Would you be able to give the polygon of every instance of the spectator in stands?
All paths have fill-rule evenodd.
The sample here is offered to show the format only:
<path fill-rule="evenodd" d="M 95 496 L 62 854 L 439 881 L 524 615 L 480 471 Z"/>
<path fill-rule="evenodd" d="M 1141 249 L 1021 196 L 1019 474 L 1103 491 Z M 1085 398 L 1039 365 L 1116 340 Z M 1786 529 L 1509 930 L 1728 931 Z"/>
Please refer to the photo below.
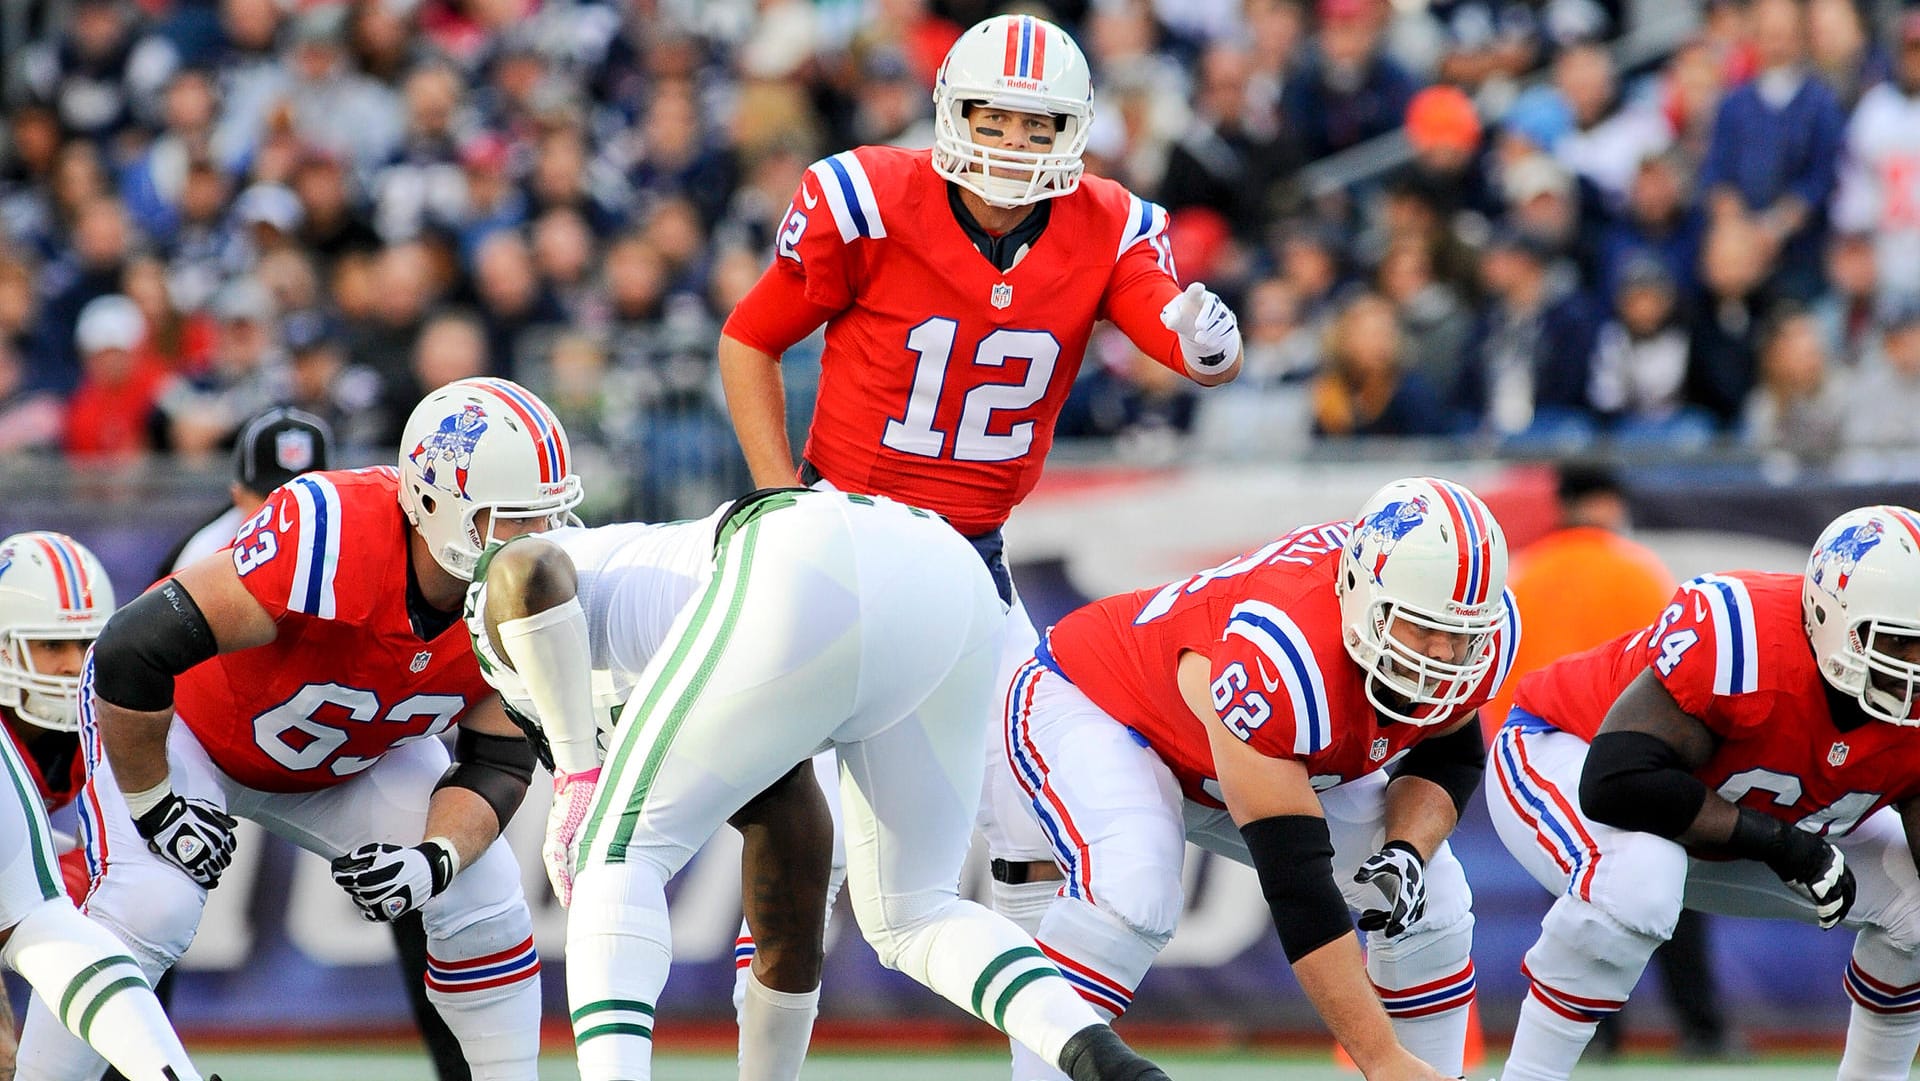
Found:
<path fill-rule="evenodd" d="M 1318 26 L 1313 46 L 1289 80 L 1282 98 L 1290 132 L 1298 139 L 1306 159 L 1323 157 L 1400 127 L 1417 87 L 1412 78 L 1379 48 L 1379 11 L 1375 0 L 1319 0 L 1316 10 Z"/>
<path fill-rule="evenodd" d="M 1320 436 L 1417 436 L 1442 434 L 1447 428 L 1445 411 L 1433 388 L 1418 371 L 1407 371 L 1403 357 L 1404 346 L 1392 304 L 1376 294 L 1363 293 L 1346 303 L 1327 332 L 1324 370 L 1312 386 L 1313 431 Z"/>
<path fill-rule="evenodd" d="M 1834 191 L 1843 144 L 1845 117 L 1832 90 L 1808 72 L 1805 62 L 1805 18 L 1801 0 L 1753 0 L 1753 34 L 1762 70 L 1753 80 L 1731 92 L 1721 104 L 1698 182 L 1715 230 L 1737 221 L 1758 227 L 1761 261 L 1772 266 L 1769 282 L 1782 295 L 1806 301 L 1817 293 L 1821 258 L 1827 231 L 1827 205 Z"/>
<path fill-rule="evenodd" d="M 462 148 L 461 161 L 466 193 L 466 211 L 458 232 L 461 254 L 468 261 L 475 259 L 480 243 L 499 230 L 516 228 L 526 221 L 529 211 L 527 196 L 508 176 L 508 143 L 496 134 L 488 133 L 471 138 Z"/>
<path fill-rule="evenodd" d="M 159 250 L 167 260 L 170 287 L 181 307 L 198 308 L 208 304 L 228 274 L 239 270 L 238 262 L 243 246 L 226 214 L 229 186 L 226 176 L 208 159 L 197 159 L 188 163 L 179 209 L 179 219 L 167 242 Z"/>
<path fill-rule="evenodd" d="M 417 238 L 428 226 L 447 227 L 457 223 L 464 212 L 466 199 L 465 180 L 460 163 L 460 145 L 464 134 L 457 129 L 463 105 L 464 83 L 450 66 L 430 65 L 417 68 L 405 79 L 404 96 L 406 128 L 398 146 L 373 177 L 374 223 L 379 235 L 390 242 Z"/>
<path fill-rule="evenodd" d="M 382 378 L 390 403 L 396 405 L 402 419 L 421 395 L 413 389 L 410 372 L 414 347 L 429 308 L 437 297 L 431 261 L 423 245 L 415 242 L 385 247 L 371 263 L 366 316 L 348 342 L 351 361 L 369 368 Z M 342 303 L 343 314 L 351 318 L 360 315 Z"/>
<path fill-rule="evenodd" d="M 1809 307 L 1819 324 L 1829 354 L 1850 371 L 1858 368 L 1870 352 L 1877 329 L 1875 316 L 1899 300 L 1898 296 L 1881 297 L 1878 287 L 1874 237 L 1861 233 L 1836 232 L 1828 243 L 1822 292 Z"/>
<path fill-rule="evenodd" d="M 1665 151 L 1672 143 L 1671 129 L 1656 110 L 1622 100 L 1612 55 L 1602 45 L 1582 43 L 1563 50 L 1554 63 L 1554 86 L 1571 108 L 1573 128 L 1556 149 L 1556 158 L 1573 172 L 1594 186 L 1608 210 L 1619 207 L 1627 198 L 1640 162 Z"/>
<path fill-rule="evenodd" d="M 660 86 L 649 101 L 640 134 L 643 150 L 627 173 L 642 211 L 661 199 L 677 196 L 693 199 L 704 223 L 716 222 L 730 195 L 736 178 L 736 165 L 726 148 L 712 144 L 701 122 L 702 114 L 692 85 L 676 82 Z"/>
<path fill-rule="evenodd" d="M 244 248 L 235 254 L 236 271 L 244 273 L 255 270 L 263 258 L 297 244 L 304 213 L 300 198 L 289 188 L 279 183 L 259 183 L 249 187 L 235 200 L 232 213 Z"/>
<path fill-rule="evenodd" d="M 1334 314 L 1337 294 L 1345 279 L 1343 239 L 1338 232 L 1312 219 L 1292 221 L 1281 230 L 1278 257 L 1281 276 L 1291 288 L 1300 306 L 1301 324 L 1317 334 L 1323 332 Z"/>
<path fill-rule="evenodd" d="M 29 47 L 19 66 L 27 87 L 37 101 L 54 107 L 65 132 L 103 144 L 132 126 L 144 111 L 149 115 L 178 59 L 172 45 L 160 36 L 141 36 L 135 21 L 137 12 L 116 0 L 75 0 L 63 36 Z"/>
<path fill-rule="evenodd" d="M 283 126 L 304 142 L 344 156 L 359 177 L 368 177 L 393 151 L 402 136 L 401 112 L 391 91 L 353 69 L 344 51 L 345 8 L 337 5 L 309 6 L 294 19 L 289 52 L 264 73 L 229 92 L 225 124 L 231 145 L 242 155 L 259 148 L 271 130 Z"/>
<path fill-rule="evenodd" d="M 1834 93 L 1844 113 L 1851 113 L 1865 91 L 1891 77 L 1892 64 L 1886 51 L 1869 37 L 1860 9 L 1853 0 L 1808 0 L 1807 25 L 1810 66 L 1814 74 L 1825 82 Z"/>
<path fill-rule="evenodd" d="M 123 295 L 111 294 L 92 299 L 82 310 L 75 331 L 77 349 L 81 356 L 81 380 L 68 401 L 62 445 L 68 455 L 80 458 L 125 458 L 139 455 L 153 448 L 156 407 L 164 391 L 176 378 L 138 352 L 147 331 L 137 306 Z"/>
<path fill-rule="evenodd" d="M 1376 288 L 1393 305 L 1408 347 L 1405 355 L 1410 369 L 1418 373 L 1433 388 L 1451 388 L 1458 380 L 1464 347 L 1474 331 L 1475 314 L 1461 293 L 1450 284 L 1435 279 L 1429 246 L 1413 238 L 1396 242 L 1388 251 L 1377 273 Z"/>
<path fill-rule="evenodd" d="M 586 135 L 578 125 L 570 122 L 552 127 L 538 138 L 538 151 L 525 190 L 527 217 L 537 217 L 555 208 L 570 208 L 584 215 L 597 235 L 606 235 L 620 228 L 629 218 L 629 207 L 645 205 L 637 200 L 644 192 L 629 192 L 625 180 L 609 168 L 591 169 Z M 711 192 L 703 197 L 716 198 Z"/>
<path fill-rule="evenodd" d="M 1861 99 L 1847 127 L 1845 164 L 1832 210 L 1837 228 L 1874 237 L 1880 287 L 1885 298 L 1920 294 L 1920 10 L 1909 10 L 1899 22 L 1896 78 L 1872 87 Z"/>
<path fill-rule="evenodd" d="M 1470 213 L 1487 220 L 1499 216 L 1500 204 L 1488 184 L 1481 152 L 1483 128 L 1472 100 L 1456 86 L 1438 85 L 1421 90 L 1410 102 L 1404 129 L 1414 152 L 1413 160 L 1396 172 L 1389 182 L 1422 192 L 1450 229 L 1456 226 L 1459 214 Z"/>
<path fill-rule="evenodd" d="M 319 261 L 319 271 L 323 276 L 331 272 L 333 262 L 345 253 L 376 251 L 382 242 L 370 219 L 356 203 L 349 176 L 338 155 L 319 149 L 309 149 L 297 163 L 290 185 L 299 200 L 302 211 L 298 237 L 303 247 Z"/>
<path fill-rule="evenodd" d="M 926 89 L 915 80 L 907 57 L 897 49 L 883 47 L 870 50 L 861 61 L 861 76 L 856 86 L 853 121 L 854 141 L 860 145 L 887 145 L 916 149 L 932 146 L 935 133 Z"/>
<path fill-rule="evenodd" d="M 286 400 L 289 387 L 285 359 L 278 345 L 276 310 L 266 289 L 253 279 L 239 279 L 228 285 L 215 301 L 214 312 L 219 324 L 213 364 L 204 371 L 174 382 L 159 403 L 166 420 L 167 446 L 174 451 L 191 455 L 225 448 L 246 418 Z"/>
<path fill-rule="evenodd" d="M 59 392 L 64 385 L 44 361 L 52 355 L 49 324 L 41 315 L 41 305 L 33 271 L 26 263 L 0 257 L 0 344 L 9 349 L 22 370 L 26 389 Z"/>
<path fill-rule="evenodd" d="M 59 396 L 48 389 L 31 386 L 27 366 L 11 343 L 0 338 L 0 458 L 58 447 L 63 429 L 65 409 Z"/>
<path fill-rule="evenodd" d="M 1598 213 L 1584 213 L 1583 208 L 1592 208 L 1596 199 L 1592 186 L 1579 180 L 1556 159 L 1546 154 L 1531 154 L 1506 166 L 1501 177 L 1508 208 L 1504 223 L 1534 239 L 1551 257 L 1549 271 L 1557 289 L 1576 285 L 1590 289 L 1598 279 Z"/>
<path fill-rule="evenodd" d="M 1548 270 L 1552 253 L 1539 239 L 1515 229 L 1496 234 L 1482 259 L 1483 281 L 1490 301 L 1469 344 L 1452 400 L 1467 427 L 1521 442 L 1583 440 L 1593 432 L 1594 420 L 1587 397 L 1599 317 L 1591 300 L 1567 283 L 1555 283 Z"/>
<path fill-rule="evenodd" d="M 1643 253 L 1626 264 L 1613 297 L 1613 317 L 1601 327 L 1596 344 L 1589 397 L 1594 410 L 1606 418 L 1609 430 L 1619 439 L 1663 444 L 1674 447 L 1701 446 L 1711 437 L 1715 424 L 1711 414 L 1686 400 L 1690 365 L 1689 338 L 1675 283 L 1662 260 Z"/>
<path fill-rule="evenodd" d="M 537 275 L 531 250 L 516 230 L 501 230 L 490 235 L 479 247 L 474 266 L 473 279 L 479 314 L 486 331 L 490 370 L 513 375 L 524 352 L 521 346 L 522 338 L 538 338 L 540 329 L 559 327 L 567 321 L 567 314 L 550 285 Z"/>
<path fill-rule="evenodd" d="M 485 335 L 480 323 L 470 313 L 450 311 L 434 315 L 422 326 L 412 359 L 411 372 L 415 386 L 407 400 L 416 401 L 430 392 L 457 380 L 488 375 Z"/>
<path fill-rule="evenodd" d="M 1767 450 L 1784 450 L 1802 458 L 1818 460 L 1829 457 L 1840 447 L 1843 431 L 1851 422 L 1847 409 L 1851 401 L 1846 374 L 1833 369 L 1814 319 L 1806 312 L 1789 308 L 1775 315 L 1762 333 L 1760 382 L 1748 400 L 1743 430 L 1748 443 Z"/>
<path fill-rule="evenodd" d="M 84 204 L 74 225 L 71 249 L 60 261 L 44 269 L 39 287 L 48 298 L 43 316 L 48 322 L 52 350 L 36 379 L 61 390 L 72 388 L 80 373 L 75 366 L 74 334 L 81 309 L 96 298 L 119 292 L 130 242 L 126 213 L 117 199 L 101 195 Z"/>
<path fill-rule="evenodd" d="M 294 312 L 283 321 L 283 335 L 289 358 L 288 405 L 322 419 L 337 436 L 339 447 L 359 456 L 377 449 L 391 424 L 385 413 L 379 377 L 364 367 L 349 364 L 336 324 L 321 311 L 307 310 Z"/>
<path fill-rule="evenodd" d="M 1767 270 L 1764 242 L 1758 237 L 1757 227 L 1740 220 L 1728 220 L 1706 236 L 1700 261 L 1701 289 L 1690 324 L 1693 377 L 1689 398 L 1713 413 L 1724 427 L 1734 427 L 1743 413 L 1759 372 L 1757 337 L 1770 302 L 1760 287 Z"/>
<path fill-rule="evenodd" d="M 176 72 L 167 85 L 161 105 L 162 130 L 142 154 L 124 169 L 119 186 L 133 221 L 149 239 L 164 246 L 179 223 L 179 208 L 190 163 L 213 154 L 213 132 L 219 113 L 219 103 L 211 77 L 205 71 L 189 68 Z"/>
<path fill-rule="evenodd" d="M 1619 213 L 1609 218 L 1600 238 L 1600 285 L 1609 296 L 1618 291 L 1622 269 L 1636 256 L 1649 255 L 1661 260 L 1682 298 L 1690 300 L 1696 290 L 1704 219 L 1690 199 L 1686 166 L 1682 153 L 1671 151 L 1640 160 Z"/>
<path fill-rule="evenodd" d="M 8 138 L 0 179 L 0 223 L 8 240 L 43 256 L 51 256 L 56 223 L 51 196 L 51 180 L 59 158 L 63 137 L 57 116 L 50 107 L 28 103 L 13 109 L 8 119 Z"/>
<path fill-rule="evenodd" d="M 1846 392 L 1844 443 L 1848 446 L 1890 450 L 1910 450 L 1920 445 L 1920 372 L 1920 297 L 1890 303 L 1881 321 L 1880 361 L 1854 376 Z"/>
<path fill-rule="evenodd" d="M 556 207 L 542 214 L 534 223 L 532 248 L 534 264 L 544 289 L 557 299 L 568 324 L 584 327 L 604 326 L 605 321 L 604 296 L 591 276 L 595 250 L 594 238 L 586 221 L 577 210 L 566 207 Z"/>
<path fill-rule="evenodd" d="M 143 350 L 170 371 L 185 373 L 199 373 L 212 364 L 217 334 L 214 324 L 204 313 L 183 311 L 174 304 L 168 285 L 164 264 L 152 256 L 140 255 L 129 261 L 123 279 L 123 293 L 140 308 L 146 330 Z"/>
<path fill-rule="evenodd" d="M 1274 116 L 1267 127 L 1255 126 L 1248 118 L 1259 115 L 1248 108 L 1252 69 L 1248 51 L 1239 44 L 1221 42 L 1207 47 L 1200 60 L 1193 119 L 1170 150 L 1157 199 L 1171 211 L 1191 206 L 1207 206 L 1224 215 L 1241 235 L 1255 235 L 1269 216 L 1272 188 L 1280 177 L 1291 174 L 1301 164 L 1297 148 L 1284 136 Z"/>

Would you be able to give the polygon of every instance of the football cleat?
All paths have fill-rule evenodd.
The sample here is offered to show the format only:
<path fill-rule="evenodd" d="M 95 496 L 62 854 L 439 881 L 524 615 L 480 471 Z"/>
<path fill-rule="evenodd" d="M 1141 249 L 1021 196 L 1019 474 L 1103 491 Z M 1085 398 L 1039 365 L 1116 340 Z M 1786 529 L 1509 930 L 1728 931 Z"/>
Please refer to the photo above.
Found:
<path fill-rule="evenodd" d="M 1168 1075 L 1156 1065 L 1128 1047 L 1110 1027 L 1104 1024 L 1096 1024 L 1085 1028 L 1069 1038 L 1060 1055 L 1058 1067 L 1074 1081 L 1170 1081 Z"/>

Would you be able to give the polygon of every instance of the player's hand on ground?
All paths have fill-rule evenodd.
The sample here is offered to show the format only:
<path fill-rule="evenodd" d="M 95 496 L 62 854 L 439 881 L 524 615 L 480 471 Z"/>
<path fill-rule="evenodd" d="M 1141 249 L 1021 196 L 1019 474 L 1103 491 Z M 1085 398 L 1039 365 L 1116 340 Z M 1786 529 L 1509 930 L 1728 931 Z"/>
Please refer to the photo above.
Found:
<path fill-rule="evenodd" d="M 1195 282 L 1165 305 L 1161 314 L 1162 324 L 1177 335 L 1189 367 L 1202 372 L 1217 372 L 1231 365 L 1241 352 L 1241 338 L 1236 316 L 1223 300 L 1200 283 Z"/>
<path fill-rule="evenodd" d="M 1402 1050 L 1386 1063 L 1364 1072 L 1365 1081 L 1457 1081 L 1449 1075 L 1442 1074 L 1430 1065 L 1408 1052 Z"/>
<path fill-rule="evenodd" d="M 169 794 L 135 821 L 136 829 L 157 855 L 179 868 L 204 889 L 212 890 L 231 861 L 234 849 L 237 820 L 210 802 L 182 797 L 175 793 Z"/>
<path fill-rule="evenodd" d="M 575 773 L 555 773 L 553 799 L 550 807 L 542 857 L 551 886 L 563 907 L 570 906 L 573 887 L 573 875 L 576 844 L 597 788 L 601 770 L 596 769 Z"/>
<path fill-rule="evenodd" d="M 1423 917 L 1425 907 L 1424 862 L 1415 848 L 1407 842 L 1396 840 L 1389 843 L 1361 864 L 1354 877 L 1354 882 L 1371 884 L 1383 895 L 1384 907 L 1366 907 L 1356 923 L 1361 931 L 1380 931 L 1390 938 L 1398 936 Z"/>
<path fill-rule="evenodd" d="M 443 842 L 431 839 L 418 846 L 405 847 L 389 843 L 366 843 L 331 861 L 332 876 L 370 922 L 392 922 L 446 889 L 454 874 L 454 857 Z"/>

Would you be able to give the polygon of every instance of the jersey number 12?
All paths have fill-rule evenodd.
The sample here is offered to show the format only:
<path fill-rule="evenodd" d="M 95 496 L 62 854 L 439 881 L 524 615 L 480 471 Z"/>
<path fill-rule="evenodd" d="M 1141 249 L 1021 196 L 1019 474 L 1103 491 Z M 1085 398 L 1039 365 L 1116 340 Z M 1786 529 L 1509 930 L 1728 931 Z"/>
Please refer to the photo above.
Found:
<path fill-rule="evenodd" d="M 1004 434 L 988 431 L 993 412 L 1029 409 L 1044 397 L 1059 357 L 1059 344 L 1050 332 L 1000 328 L 980 339 L 971 362 L 976 367 L 1004 368 L 1009 360 L 1025 359 L 1030 363 L 1020 383 L 982 383 L 966 391 L 950 453 L 952 460 L 996 463 L 1020 458 L 1031 448 L 1036 420 L 1029 419 L 1013 423 Z M 959 323 L 951 318 L 933 317 L 912 328 L 906 345 L 918 358 L 905 415 L 887 422 L 882 444 L 894 450 L 922 457 L 939 458 L 948 453 L 948 433 L 934 427 L 935 417 L 944 394 Z"/>

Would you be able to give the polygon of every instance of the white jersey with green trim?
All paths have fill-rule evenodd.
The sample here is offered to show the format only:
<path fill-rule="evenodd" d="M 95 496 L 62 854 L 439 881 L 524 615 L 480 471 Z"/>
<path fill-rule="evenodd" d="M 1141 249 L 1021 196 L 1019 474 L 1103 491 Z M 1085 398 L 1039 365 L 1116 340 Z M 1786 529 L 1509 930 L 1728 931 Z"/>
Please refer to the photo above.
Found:
<path fill-rule="evenodd" d="M 730 504 L 701 519 L 663 524 L 623 523 L 591 528 L 568 527 L 541 534 L 541 539 L 560 547 L 571 559 L 578 577 L 578 595 L 586 617 L 595 694 L 603 747 L 617 712 L 626 701 L 678 614 L 698 593 L 712 574 L 715 533 Z M 483 674 L 514 710 L 537 722 L 542 721 L 517 674 L 501 660 L 484 630 L 485 586 L 484 578 L 471 586 L 465 613 Z"/>

